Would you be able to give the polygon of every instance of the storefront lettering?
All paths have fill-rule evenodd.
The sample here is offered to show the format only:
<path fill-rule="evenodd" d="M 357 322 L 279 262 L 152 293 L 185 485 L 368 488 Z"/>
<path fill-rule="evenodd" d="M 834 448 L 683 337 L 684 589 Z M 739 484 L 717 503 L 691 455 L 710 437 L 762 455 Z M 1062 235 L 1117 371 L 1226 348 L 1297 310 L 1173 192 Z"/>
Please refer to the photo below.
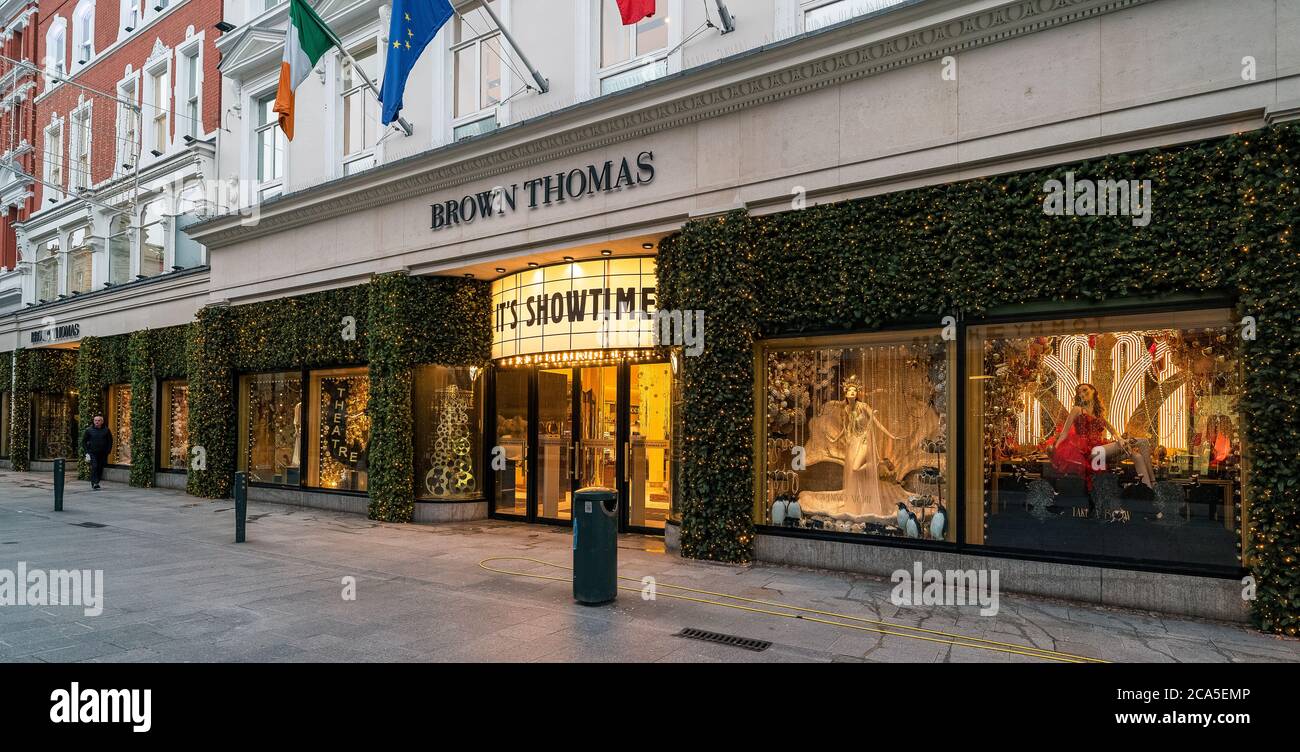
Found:
<path fill-rule="evenodd" d="M 61 325 L 35 330 L 30 333 L 30 342 L 35 345 L 51 343 L 62 339 L 80 337 L 79 323 Z"/>
<path fill-rule="evenodd" d="M 523 192 L 526 196 L 528 208 L 533 209 L 601 193 L 607 193 L 650 183 L 655 178 L 654 155 L 653 151 L 642 151 L 633 159 L 625 157 L 618 161 L 608 160 L 600 165 L 593 164 L 527 180 L 522 183 Z M 431 205 L 431 229 L 435 230 L 494 216 L 502 216 L 517 209 L 521 184 L 515 183 L 508 186 L 502 186 Z"/>
<path fill-rule="evenodd" d="M 596 287 L 588 289 L 532 295 L 519 300 L 512 300 L 498 303 L 496 307 L 496 332 L 514 330 L 520 326 L 528 327 L 566 322 L 596 321 L 605 319 L 628 320 L 649 319 L 656 305 L 656 287 L 634 287 L 618 288 Z"/>

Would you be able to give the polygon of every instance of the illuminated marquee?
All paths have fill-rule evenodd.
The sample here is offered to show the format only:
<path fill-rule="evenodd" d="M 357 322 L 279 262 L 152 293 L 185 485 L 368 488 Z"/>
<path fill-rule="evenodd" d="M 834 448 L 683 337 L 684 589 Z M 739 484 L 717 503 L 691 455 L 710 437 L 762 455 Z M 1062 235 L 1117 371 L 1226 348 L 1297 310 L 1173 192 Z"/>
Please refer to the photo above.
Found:
<path fill-rule="evenodd" d="M 657 307 L 655 258 L 648 257 L 592 260 L 561 264 L 525 271 L 496 280 L 493 284 L 493 359 L 547 352 L 653 347 L 654 343 L 653 315 Z"/>

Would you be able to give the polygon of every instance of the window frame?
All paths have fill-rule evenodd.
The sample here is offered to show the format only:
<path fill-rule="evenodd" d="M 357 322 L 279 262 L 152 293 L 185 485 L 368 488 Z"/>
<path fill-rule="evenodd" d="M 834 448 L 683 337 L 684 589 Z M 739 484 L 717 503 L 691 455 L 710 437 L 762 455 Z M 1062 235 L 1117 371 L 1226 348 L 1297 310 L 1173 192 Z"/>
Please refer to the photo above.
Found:
<path fill-rule="evenodd" d="M 92 172 L 93 166 L 92 144 L 93 140 L 93 100 L 87 100 L 69 113 L 68 182 L 69 191 L 91 188 L 94 184 Z"/>
<path fill-rule="evenodd" d="M 95 45 L 95 0 L 81 0 L 77 5 L 71 17 L 72 37 L 72 55 L 70 61 L 70 70 L 77 71 L 94 62 L 97 52 Z"/>
<path fill-rule="evenodd" d="M 338 110 L 337 131 L 338 176 L 347 176 L 373 168 L 380 163 L 383 149 L 380 142 L 386 130 L 379 121 L 382 116 L 380 104 L 359 76 L 351 86 L 347 86 L 347 77 L 352 65 L 349 59 L 340 52 L 335 52 L 336 71 L 335 80 Z M 362 110 L 362 121 L 366 122 L 366 112 L 374 110 L 374 131 L 372 138 L 362 139 L 373 143 L 351 152 L 346 151 L 347 147 L 349 97 L 359 97 Z M 345 47 L 354 59 L 359 53 L 369 53 L 375 73 L 367 72 L 373 80 L 377 80 L 382 74 L 385 57 L 381 50 L 384 42 L 375 27 L 345 40 Z"/>
<path fill-rule="evenodd" d="M 55 116 L 43 130 L 43 148 L 44 154 L 43 167 L 45 187 L 49 194 L 46 198 L 60 201 L 67 196 L 66 174 L 63 163 L 65 155 L 64 144 L 64 120 Z"/>
<path fill-rule="evenodd" d="M 175 52 L 178 70 L 173 86 L 173 98 L 176 108 L 173 140 L 178 136 L 182 138 L 186 136 L 196 140 L 202 138 L 205 134 L 203 122 L 202 101 L 204 82 L 204 52 L 203 48 L 204 31 L 193 35 L 177 46 Z"/>
<path fill-rule="evenodd" d="M 489 54 L 483 47 L 495 39 L 503 55 L 508 56 L 509 52 L 502 44 L 504 37 L 497 27 L 477 33 L 466 24 L 464 28 L 473 37 L 457 41 L 456 32 L 462 22 L 460 17 L 477 10 L 481 2 L 476 2 L 458 10 L 458 14 L 451 19 L 452 33 L 447 35 L 447 59 L 448 97 L 450 102 L 452 141 L 497 129 L 501 125 L 499 111 L 505 99 L 509 96 L 506 92 L 513 85 L 512 74 L 508 66 L 501 62 L 499 88 L 502 97 L 490 105 L 483 105 L 483 95 L 482 62 L 484 54 Z M 459 113 L 459 83 L 457 61 L 457 53 L 470 48 L 474 48 L 474 79 L 477 83 L 475 99 L 478 109 L 464 113 Z M 499 9 L 494 9 L 504 22 L 508 22 L 507 0 L 493 0 L 500 5 Z"/>
<path fill-rule="evenodd" d="M 171 120 L 171 109 L 174 95 L 173 80 L 172 51 L 168 50 L 165 55 L 143 67 L 144 79 L 141 104 L 142 143 L 141 148 L 143 157 L 145 144 L 151 147 L 148 151 L 151 158 L 158 159 L 164 158 L 174 145 L 175 133 Z M 156 101 L 160 93 L 165 102 L 161 105 Z M 161 143 L 156 139 L 162 137 Z M 161 154 L 154 155 L 155 150 Z"/>
<path fill-rule="evenodd" d="M 47 30 L 45 36 L 45 87 L 47 91 L 61 84 L 61 80 L 50 78 L 51 74 L 65 78 L 70 75 L 70 69 L 68 63 L 68 28 L 67 19 L 62 16 L 56 16 Z"/>
<path fill-rule="evenodd" d="M 605 13 L 617 14 L 617 5 L 596 0 L 594 27 L 595 67 L 595 92 L 597 96 L 612 94 L 639 84 L 634 83 L 607 90 L 605 82 L 644 68 L 657 67 L 647 81 L 657 80 L 673 72 L 670 59 L 681 51 L 672 52 L 678 32 L 676 26 L 670 22 L 672 18 L 681 16 L 681 4 L 672 0 L 664 0 L 662 4 L 670 6 L 660 10 L 650 18 L 667 26 L 665 46 L 645 52 L 637 51 L 638 27 L 648 19 L 644 19 L 633 25 L 620 27 L 627 37 L 627 43 L 633 54 L 626 60 L 606 65 L 603 58 L 605 38 Z"/>
<path fill-rule="evenodd" d="M 260 121 L 264 105 L 274 105 L 276 89 L 271 87 L 249 97 L 250 106 L 253 111 L 253 116 L 250 121 L 248 149 L 250 172 L 254 177 L 255 190 L 254 201 L 259 202 L 280 196 L 285 191 L 288 169 L 288 141 L 280 128 L 278 118 L 270 106 L 265 107 L 268 116 L 265 122 Z M 261 134 L 270 132 L 276 143 L 271 153 L 281 155 L 275 163 L 279 174 L 266 178 L 262 176 L 262 159 Z"/>

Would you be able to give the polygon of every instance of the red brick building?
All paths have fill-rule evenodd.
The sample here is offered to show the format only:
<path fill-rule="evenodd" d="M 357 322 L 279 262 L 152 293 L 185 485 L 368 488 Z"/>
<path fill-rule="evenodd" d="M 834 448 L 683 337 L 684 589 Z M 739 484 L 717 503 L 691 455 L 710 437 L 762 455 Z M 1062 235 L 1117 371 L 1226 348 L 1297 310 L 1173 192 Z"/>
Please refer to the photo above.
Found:
<path fill-rule="evenodd" d="M 82 295 L 206 263 L 202 250 L 178 232 L 202 202 L 204 176 L 213 177 L 215 133 L 220 121 L 220 76 L 214 43 L 222 16 L 222 3 L 209 0 L 40 0 L 32 31 L 40 73 L 35 76 L 32 131 L 34 181 L 29 215 L 17 223 L 17 245 L 31 273 L 24 281 L 24 301 L 40 304 L 73 295 Z"/>
<path fill-rule="evenodd" d="M 35 168 L 35 113 L 32 103 L 36 91 L 35 72 L 29 66 L 38 59 L 36 26 L 37 6 L 35 0 L 10 0 L 0 5 L 0 74 L 0 311 L 17 305 L 18 279 L 15 271 L 20 254 L 13 225 L 24 220 L 32 210 L 34 197 L 32 175 Z"/>

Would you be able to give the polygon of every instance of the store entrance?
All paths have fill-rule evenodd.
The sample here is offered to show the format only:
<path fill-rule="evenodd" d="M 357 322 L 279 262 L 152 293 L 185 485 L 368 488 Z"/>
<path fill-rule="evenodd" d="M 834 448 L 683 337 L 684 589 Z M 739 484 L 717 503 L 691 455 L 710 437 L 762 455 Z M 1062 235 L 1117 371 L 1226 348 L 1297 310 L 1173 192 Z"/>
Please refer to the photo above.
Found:
<path fill-rule="evenodd" d="M 670 364 L 640 361 L 609 365 L 501 368 L 495 372 L 494 401 L 496 435 L 488 460 L 493 470 L 493 516 L 567 525 L 571 520 L 573 493 L 583 487 L 600 486 L 617 490 L 620 498 L 620 530 L 657 533 L 663 530 L 671 502 L 671 411 L 672 377 Z"/>

